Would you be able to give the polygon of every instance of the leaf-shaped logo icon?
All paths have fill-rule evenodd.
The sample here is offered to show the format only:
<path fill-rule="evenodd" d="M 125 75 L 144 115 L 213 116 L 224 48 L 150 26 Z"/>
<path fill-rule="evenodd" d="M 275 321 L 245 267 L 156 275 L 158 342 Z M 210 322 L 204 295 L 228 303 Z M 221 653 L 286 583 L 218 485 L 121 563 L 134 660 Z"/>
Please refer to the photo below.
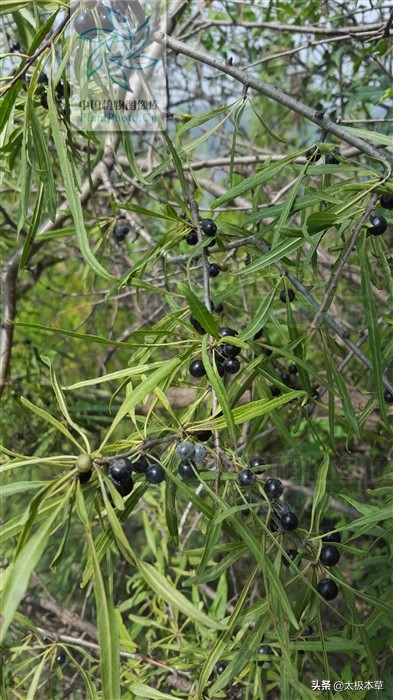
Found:
<path fill-rule="evenodd" d="M 103 62 L 102 53 L 102 48 L 99 44 L 90 54 L 87 63 L 87 76 L 89 80 L 93 75 L 99 71 L 101 67 Z"/>
<path fill-rule="evenodd" d="M 112 60 L 110 56 L 106 55 L 106 65 L 108 74 L 111 80 L 125 90 L 129 90 L 129 84 L 126 72 L 122 66 Z"/>

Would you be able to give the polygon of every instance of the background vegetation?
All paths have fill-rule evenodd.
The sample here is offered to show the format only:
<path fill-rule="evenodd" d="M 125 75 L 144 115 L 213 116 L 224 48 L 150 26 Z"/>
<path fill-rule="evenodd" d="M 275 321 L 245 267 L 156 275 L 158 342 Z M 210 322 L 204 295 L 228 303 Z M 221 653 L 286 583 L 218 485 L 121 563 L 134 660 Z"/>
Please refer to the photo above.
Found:
<path fill-rule="evenodd" d="M 165 130 L 119 134 L 76 131 L 67 120 L 68 89 L 65 62 L 72 24 L 61 3 L 2 1 L 1 172 L 2 340 L 0 380 L 3 440 L 1 473 L 2 613 L 1 694 L 7 699 L 256 698 L 391 698 L 393 627 L 391 590 L 393 337 L 392 332 L 392 211 L 381 206 L 380 195 L 392 195 L 392 12 L 385 1 L 176 2 L 159 8 L 167 23 L 152 46 L 166 56 L 168 108 Z M 166 478 L 160 485 L 148 484 L 143 473 L 133 473 L 134 489 L 123 499 L 107 475 L 110 459 L 121 453 L 134 461 L 145 455 L 162 463 Z M 200 430 L 212 431 L 205 460 L 191 481 L 179 476 L 176 446 L 184 439 L 196 444 Z M 222 344 L 219 327 L 235 328 L 241 370 L 220 377 L 213 349 Z M 322 525 L 341 534 L 339 565 L 327 568 L 320 563 Z M 257 455 L 265 461 L 250 489 L 238 483 L 238 475 Z M 82 452 L 94 458 L 92 477 L 83 485 L 74 464 Z M 282 499 L 269 501 L 263 487 L 268 477 L 278 477 L 285 487 Z M 315 589 L 323 577 L 337 582 L 339 595 L 327 602 Z M 300 527 L 288 533 L 278 519 L 288 509 L 297 513 Z M 213 243 L 202 233 L 200 218 L 213 218 L 219 229 Z M 381 236 L 370 235 L 370 217 L 383 216 L 389 225 Z M 207 377 L 192 378 L 188 365 L 201 357 Z M 291 304 L 279 299 L 283 289 L 296 293 Z M 191 247 L 184 238 L 196 229 L 199 243 Z M 130 3 L 138 18 L 151 9 Z M 329 681 L 331 689 L 313 688 L 313 681 Z M 208 274 L 212 262 L 221 266 L 217 278 Z M 299 551 L 294 563 L 284 554 L 289 548 Z M 261 643 L 269 647 L 269 656 L 256 653 Z"/>

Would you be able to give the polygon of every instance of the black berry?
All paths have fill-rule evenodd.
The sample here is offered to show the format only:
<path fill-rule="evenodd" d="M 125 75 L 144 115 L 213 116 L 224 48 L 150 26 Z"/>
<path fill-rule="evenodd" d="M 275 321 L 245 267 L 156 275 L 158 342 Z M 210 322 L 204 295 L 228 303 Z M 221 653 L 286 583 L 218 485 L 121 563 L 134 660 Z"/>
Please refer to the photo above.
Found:
<path fill-rule="evenodd" d="M 275 478 L 269 478 L 264 485 L 264 490 L 266 494 L 269 499 L 279 498 L 282 494 L 283 490 L 283 484 L 279 479 Z"/>
<path fill-rule="evenodd" d="M 268 526 L 271 532 L 277 532 L 279 528 L 276 522 L 273 518 L 270 518 L 269 523 L 268 521 Z"/>
<path fill-rule="evenodd" d="M 237 330 L 227 327 L 221 327 L 220 329 L 219 327 L 219 332 L 222 337 L 228 336 L 232 336 L 233 337 L 239 334 Z"/>
<path fill-rule="evenodd" d="M 205 330 L 196 318 L 192 315 L 191 315 L 189 320 L 194 329 L 201 335 L 203 335 L 207 332 Z"/>
<path fill-rule="evenodd" d="M 123 242 L 125 239 L 130 230 L 130 227 L 128 223 L 123 221 L 124 222 L 117 222 L 113 233 L 115 240 L 119 243 Z"/>
<path fill-rule="evenodd" d="M 340 553 L 338 549 L 334 546 L 329 544 L 323 546 L 321 551 L 319 560 L 323 565 L 328 566 L 333 566 L 337 564 L 340 558 Z"/>
<path fill-rule="evenodd" d="M 100 26 L 106 33 L 110 33 L 114 31 L 114 26 L 110 14 L 109 9 L 105 5 L 101 4 L 98 9 Z"/>
<path fill-rule="evenodd" d="M 214 310 L 216 314 L 222 313 L 224 309 L 224 307 L 222 303 L 218 303 L 215 307 Z"/>
<path fill-rule="evenodd" d="M 62 665 L 65 663 L 66 659 L 66 655 L 64 651 L 59 651 L 56 656 L 55 660 L 58 665 Z"/>
<path fill-rule="evenodd" d="M 291 364 L 288 366 L 288 370 L 291 375 L 296 375 L 298 373 L 298 369 L 296 365 L 295 364 Z"/>
<path fill-rule="evenodd" d="M 203 377 L 206 373 L 202 360 L 194 360 L 189 366 L 189 370 L 190 374 L 194 377 L 199 378 Z"/>
<path fill-rule="evenodd" d="M 313 630 L 312 625 L 310 625 L 310 624 L 306 626 L 303 632 L 303 636 L 306 637 L 308 637 L 312 635 L 313 634 Z"/>
<path fill-rule="evenodd" d="M 338 593 L 338 588 L 334 580 L 326 578 L 320 580 L 317 585 L 317 590 L 320 595 L 327 601 L 332 600 L 337 597 Z"/>
<path fill-rule="evenodd" d="M 292 561 L 294 561 L 298 554 L 298 551 L 295 549 L 290 549 L 285 551 L 287 556 L 282 557 L 282 560 L 285 565 L 288 566 L 290 565 L 290 561 L 289 563 L 288 558 Z"/>
<path fill-rule="evenodd" d="M 221 675 L 225 669 L 226 668 L 226 664 L 222 662 L 218 662 L 215 667 L 215 670 L 217 675 Z"/>
<path fill-rule="evenodd" d="M 277 397 L 277 396 L 281 395 L 281 391 L 278 387 L 274 386 L 272 386 L 270 390 L 271 390 L 271 394 L 273 397 Z"/>
<path fill-rule="evenodd" d="M 138 473 L 145 473 L 150 464 L 146 456 L 142 455 L 136 461 L 132 463 L 132 470 Z"/>
<path fill-rule="evenodd" d="M 92 470 L 85 472 L 78 472 L 78 478 L 80 483 L 83 484 L 87 483 L 90 479 L 92 475 Z"/>
<path fill-rule="evenodd" d="M 256 652 L 258 655 L 263 656 L 273 655 L 273 651 L 271 647 L 267 645 L 261 645 L 257 648 Z M 258 664 L 259 665 L 263 665 L 264 661 L 259 659 Z"/>
<path fill-rule="evenodd" d="M 193 460 L 198 464 L 202 462 L 206 459 L 207 453 L 205 446 L 200 444 L 196 444 L 194 447 Z"/>
<path fill-rule="evenodd" d="M 152 484 L 159 484 L 165 480 L 165 472 L 161 465 L 156 463 L 148 467 L 145 473 L 145 477 L 148 482 Z"/>
<path fill-rule="evenodd" d="M 297 528 L 299 523 L 296 514 L 290 511 L 290 512 L 285 513 L 281 516 L 280 521 L 282 528 L 289 531 L 294 530 Z"/>
<path fill-rule="evenodd" d="M 291 289 L 285 290 L 285 289 L 280 292 L 280 300 L 284 303 L 291 303 L 295 298 L 295 292 Z"/>
<path fill-rule="evenodd" d="M 90 12 L 80 12 L 76 17 L 74 21 L 74 28 L 77 33 L 83 38 L 88 40 L 92 40 L 97 35 L 96 26 L 95 20 L 93 16 Z"/>
<path fill-rule="evenodd" d="M 249 469 L 244 469 L 239 472 L 239 473 L 237 477 L 237 481 L 240 486 L 243 487 L 247 487 L 251 486 L 255 483 L 256 479 L 256 476 L 254 472 Z"/>
<path fill-rule="evenodd" d="M 393 195 L 391 194 L 383 194 L 380 199 L 380 205 L 384 208 L 389 210 L 393 210 Z"/>
<path fill-rule="evenodd" d="M 208 441 L 212 436 L 212 431 L 208 430 L 200 430 L 202 431 L 197 431 L 195 434 L 195 436 L 199 441 L 204 442 Z"/>
<path fill-rule="evenodd" d="M 187 441 L 183 441 L 176 446 L 176 454 L 182 459 L 188 459 L 194 456 L 194 447 L 191 443 Z"/>
<path fill-rule="evenodd" d="M 133 466 L 130 460 L 124 457 L 117 457 L 112 460 L 109 464 L 109 471 L 110 477 L 120 483 L 126 482 L 129 480 Z"/>
<path fill-rule="evenodd" d="M 253 338 L 255 340 L 257 340 L 262 337 L 264 330 L 262 327 L 260 330 L 256 332 Z"/>
<path fill-rule="evenodd" d="M 120 495 L 124 497 L 128 495 L 132 492 L 133 488 L 133 481 L 130 475 L 127 478 L 123 477 L 122 483 L 111 477 L 111 481 Z"/>
<path fill-rule="evenodd" d="M 208 236 L 213 236 L 216 234 L 217 230 L 217 226 L 215 223 L 212 219 L 207 218 L 201 220 L 201 227 L 204 234 Z"/>
<path fill-rule="evenodd" d="M 224 343 L 222 347 L 222 350 L 226 358 L 231 358 L 235 357 L 240 354 L 241 350 L 242 349 L 238 347 L 229 343 Z"/>
<path fill-rule="evenodd" d="M 208 272 L 210 277 L 215 277 L 219 275 L 221 270 L 220 266 L 216 263 L 210 263 L 208 268 Z"/>
<path fill-rule="evenodd" d="M 336 158 L 335 154 L 339 156 L 340 155 L 338 151 L 332 151 L 332 153 L 327 154 L 325 157 L 325 164 L 330 164 L 332 165 L 339 164 L 340 161 Z"/>
<path fill-rule="evenodd" d="M 306 158 L 311 161 L 314 162 L 318 161 L 321 157 L 321 154 L 318 148 L 318 146 L 313 146 L 313 147 L 307 150 L 306 153 Z"/>
<path fill-rule="evenodd" d="M 384 394 L 384 398 L 385 402 L 389 404 L 393 403 L 393 395 L 389 390 L 385 390 Z"/>
<path fill-rule="evenodd" d="M 186 235 L 185 239 L 188 244 L 192 246 L 196 245 L 198 242 L 198 235 L 196 231 L 192 230 Z"/>
<path fill-rule="evenodd" d="M 370 235 L 372 235 L 377 236 L 382 234 L 386 231 L 387 227 L 387 220 L 382 216 L 376 216 L 371 219 L 371 222 L 372 226 L 368 231 Z"/>
<path fill-rule="evenodd" d="M 182 478 L 186 480 L 194 477 L 195 475 L 195 468 L 192 464 L 191 462 L 187 461 L 188 462 L 183 462 L 179 465 L 178 469 L 178 473 Z"/>
<path fill-rule="evenodd" d="M 341 541 L 341 533 L 337 532 L 332 532 L 333 529 L 334 531 L 334 527 L 332 526 L 327 525 L 320 528 L 319 533 L 322 537 L 322 541 L 325 542 L 333 542 L 340 543 Z M 326 534 L 329 533 L 331 534 Z"/>
<path fill-rule="evenodd" d="M 265 465 L 266 464 L 265 460 L 260 457 L 255 457 L 251 459 L 249 463 L 249 467 L 252 469 L 256 469 L 257 468 Z"/>
<path fill-rule="evenodd" d="M 224 366 L 225 371 L 226 371 L 230 374 L 236 374 L 240 369 L 240 364 L 239 360 L 235 357 L 236 358 L 229 358 L 225 361 Z"/>

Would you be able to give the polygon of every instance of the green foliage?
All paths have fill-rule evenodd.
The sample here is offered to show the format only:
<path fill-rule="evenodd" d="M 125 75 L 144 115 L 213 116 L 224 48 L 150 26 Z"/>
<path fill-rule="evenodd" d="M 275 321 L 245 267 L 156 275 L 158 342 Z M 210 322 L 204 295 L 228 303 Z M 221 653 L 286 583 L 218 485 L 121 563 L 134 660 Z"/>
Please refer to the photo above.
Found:
<path fill-rule="evenodd" d="M 331 5 L 328 25 L 320 2 L 271 2 L 249 5 L 204 3 L 206 22 L 198 22 L 190 2 L 167 25 L 182 42 L 167 52 L 169 116 L 160 113 L 156 131 L 106 133 L 77 130 L 70 121 L 70 88 L 66 65 L 72 52 L 72 23 L 59 3 L 2 2 L 5 80 L 0 92 L 3 294 L 1 389 L 3 393 L 0 536 L 2 545 L 0 693 L 6 700 L 84 698 L 95 700 L 244 698 L 297 700 L 318 697 L 312 681 L 382 682 L 386 698 L 393 684 L 390 651 L 393 641 L 391 587 L 392 535 L 392 382 L 392 210 L 381 208 L 379 195 L 391 193 L 389 120 L 379 121 L 391 108 L 386 8 Z M 176 445 L 185 441 L 206 447 L 207 456 L 189 480 L 179 475 Z M 240 69 L 288 93 L 287 105 L 243 84 Z M 132 461 L 130 490 L 112 478 L 110 461 L 119 454 Z M 334 534 L 340 562 L 329 569 L 318 560 L 329 533 Z M 263 457 L 253 485 L 246 489 L 237 478 L 255 456 Z M 340 590 L 336 599 L 326 601 L 316 590 L 322 578 L 332 579 Z M 272 475 L 283 482 L 284 497 L 270 500 L 263 484 Z M 369 216 L 385 216 L 388 230 L 380 236 L 369 235 Z M 144 469 L 159 462 L 166 478 L 155 485 L 146 479 Z M 282 529 L 279 517 L 290 510 L 300 517 L 295 531 Z M 213 216 L 218 229 L 214 240 L 203 234 L 199 219 Z M 339 695 L 346 700 L 374 697 L 367 690 L 347 688 Z M 206 375 L 196 380 L 188 371 L 193 360 L 201 360 Z M 313 110 L 308 121 L 295 106 L 294 99 Z M 220 264 L 220 276 L 209 279 L 208 263 Z M 116 238 L 117 223 L 129 226 L 124 239 Z M 197 246 L 184 241 L 191 229 L 198 232 Z M 291 303 L 279 298 L 282 290 L 295 292 Z M 262 658 L 256 651 L 262 642 L 272 650 Z M 241 363 L 231 374 L 229 359 Z"/>

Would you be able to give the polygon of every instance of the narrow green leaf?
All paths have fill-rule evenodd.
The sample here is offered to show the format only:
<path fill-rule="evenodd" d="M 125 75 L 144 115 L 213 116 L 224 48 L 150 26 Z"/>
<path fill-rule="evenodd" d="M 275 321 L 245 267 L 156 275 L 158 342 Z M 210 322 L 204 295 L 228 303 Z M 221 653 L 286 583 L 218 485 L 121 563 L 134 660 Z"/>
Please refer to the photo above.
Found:
<path fill-rule="evenodd" d="M 19 263 L 19 273 L 23 270 L 30 255 L 31 249 L 39 227 L 42 218 L 44 206 L 44 199 L 45 195 L 43 183 L 41 181 L 39 187 L 29 228 L 23 244 L 22 252 Z"/>
<path fill-rule="evenodd" d="M 176 609 L 183 613 L 189 619 L 194 620 L 209 628 L 218 630 L 224 629 L 224 625 L 214 620 L 200 610 L 181 593 L 176 588 L 157 568 L 143 561 L 138 561 L 137 566 L 141 575 L 149 586 L 158 596 Z"/>
<path fill-rule="evenodd" d="M 275 289 L 271 289 L 261 301 L 250 322 L 244 330 L 240 333 L 240 337 L 243 341 L 253 337 L 259 330 L 263 328 L 270 315 L 270 309 L 274 299 L 276 291 Z"/>
<path fill-rule="evenodd" d="M 374 143 L 379 143 L 386 146 L 391 147 L 392 143 L 392 139 L 391 136 L 379 133 L 374 131 L 350 127 L 346 127 L 347 131 L 367 141 Z M 381 158 L 383 158 L 383 151 L 381 154 Z"/>
<path fill-rule="evenodd" d="M 361 277 L 361 285 L 368 332 L 369 333 L 368 342 L 373 364 L 374 384 L 378 398 L 381 415 L 386 425 L 388 425 L 388 421 L 384 396 L 384 387 L 382 383 L 382 352 L 381 343 L 375 299 L 371 283 L 371 274 L 370 265 L 367 256 L 367 252 L 366 243 L 367 239 L 365 231 L 361 231 L 358 239 L 357 250 L 360 267 Z"/>
<path fill-rule="evenodd" d="M 174 696 L 164 693 L 145 684 L 141 683 L 132 683 L 129 687 L 130 692 L 134 694 L 137 697 L 143 698 L 143 700 L 174 700 Z"/>
<path fill-rule="evenodd" d="M 130 396 L 124 401 L 110 427 L 109 427 L 105 437 L 99 449 L 100 452 L 107 442 L 112 433 L 123 418 L 138 404 L 164 380 L 169 375 L 181 364 L 180 358 L 176 357 L 166 361 L 164 365 L 154 372 L 134 390 Z"/>
<path fill-rule="evenodd" d="M 288 141 L 272 131 L 266 122 L 264 121 L 259 113 L 254 106 L 252 100 L 248 98 L 248 103 L 251 107 L 253 111 L 261 125 L 264 131 L 266 131 L 275 141 L 286 144 L 289 142 Z"/>
<path fill-rule="evenodd" d="M 236 425 L 229 402 L 227 392 L 222 379 L 217 372 L 215 372 L 211 364 L 208 349 L 208 336 L 204 336 L 202 343 L 202 361 L 209 381 L 215 393 L 223 414 L 222 427 L 227 428 L 229 432 L 234 444 L 236 440 Z"/>
<path fill-rule="evenodd" d="M 306 395 L 304 391 L 289 391 L 289 392 L 273 399 L 261 399 L 250 403 L 244 406 L 237 407 L 232 410 L 232 418 L 236 426 L 254 418 L 271 413 L 292 400 Z M 203 427 L 209 429 L 215 429 L 219 430 L 226 427 L 226 423 L 223 417 L 215 418 L 213 418 L 204 422 Z"/>
<path fill-rule="evenodd" d="M 267 253 L 263 255 L 257 260 L 249 265 L 244 269 L 237 270 L 232 273 L 234 276 L 249 274 L 267 267 L 289 255 L 299 249 L 305 242 L 304 237 L 296 237 L 294 238 L 288 238 L 282 241 Z"/>
<path fill-rule="evenodd" d="M 177 485 L 174 480 L 167 480 L 165 486 L 165 518 L 169 534 L 171 537 L 175 546 L 178 546 L 179 542 L 178 525 L 178 521 L 176 507 Z"/>
<path fill-rule="evenodd" d="M 106 271 L 93 254 L 90 249 L 85 226 L 83 212 L 79 194 L 74 183 L 74 178 L 70 161 L 65 142 L 65 137 L 59 126 L 56 103 L 53 93 L 53 85 L 49 82 L 47 93 L 48 97 L 49 117 L 53 138 L 61 167 L 64 181 L 65 190 L 69 207 L 71 211 L 75 226 L 76 237 L 84 260 L 91 270 L 104 279 L 109 280 L 116 279 L 111 274 Z"/>
<path fill-rule="evenodd" d="M 217 198 L 211 205 L 211 210 L 221 206 L 227 202 L 243 195 L 250 190 L 260 186 L 271 179 L 278 175 L 287 164 L 289 158 L 285 158 L 278 164 L 276 163 L 263 168 L 256 174 L 244 179 L 241 183 L 230 189 L 223 195 Z"/>
<path fill-rule="evenodd" d="M 93 584 L 96 607 L 97 625 L 100 648 L 100 659 L 102 694 L 105 700 L 117 700 L 121 697 L 120 688 L 120 658 L 119 635 L 117 627 L 115 610 L 112 596 L 101 570 L 85 506 L 82 502 L 84 497 L 79 483 L 77 489 L 77 497 L 80 514 L 85 525 L 85 532 L 93 568 Z"/>
<path fill-rule="evenodd" d="M 186 299 L 190 307 L 192 313 L 207 333 L 217 337 L 219 336 L 218 327 L 211 313 L 201 301 L 188 286 L 184 284 L 179 284 L 180 291 Z"/>
<path fill-rule="evenodd" d="M 57 210 L 56 208 L 57 200 L 57 194 L 52 165 L 47 144 L 47 137 L 45 136 L 38 118 L 35 111 L 34 105 L 30 97 L 30 127 L 32 132 L 34 151 L 36 155 L 39 169 L 39 177 L 43 184 L 46 197 L 46 203 L 50 219 L 55 222 Z"/>
<path fill-rule="evenodd" d="M 24 397 L 20 398 L 21 403 L 34 413 L 44 419 L 45 421 L 53 426 L 69 439 L 70 441 L 78 447 L 78 450 L 83 451 L 83 449 L 78 442 L 63 424 L 46 411 L 40 407 L 36 406 Z"/>
<path fill-rule="evenodd" d="M 20 602 L 27 591 L 31 575 L 40 560 L 48 545 L 53 525 L 58 515 L 63 507 L 62 501 L 52 514 L 48 515 L 43 525 L 37 528 L 32 536 L 26 540 L 23 547 L 18 551 L 14 560 L 9 566 L 4 575 L 4 584 L 0 596 L 0 608 L 2 612 L 0 636 L 0 642 L 3 642 L 5 636 Z"/>
<path fill-rule="evenodd" d="M 315 517 L 317 510 L 319 504 L 323 498 L 326 492 L 326 483 L 330 462 L 330 456 L 327 451 L 322 462 L 318 467 L 314 489 L 313 499 L 312 506 L 310 527 L 310 531 L 312 531 L 314 526 Z"/>

